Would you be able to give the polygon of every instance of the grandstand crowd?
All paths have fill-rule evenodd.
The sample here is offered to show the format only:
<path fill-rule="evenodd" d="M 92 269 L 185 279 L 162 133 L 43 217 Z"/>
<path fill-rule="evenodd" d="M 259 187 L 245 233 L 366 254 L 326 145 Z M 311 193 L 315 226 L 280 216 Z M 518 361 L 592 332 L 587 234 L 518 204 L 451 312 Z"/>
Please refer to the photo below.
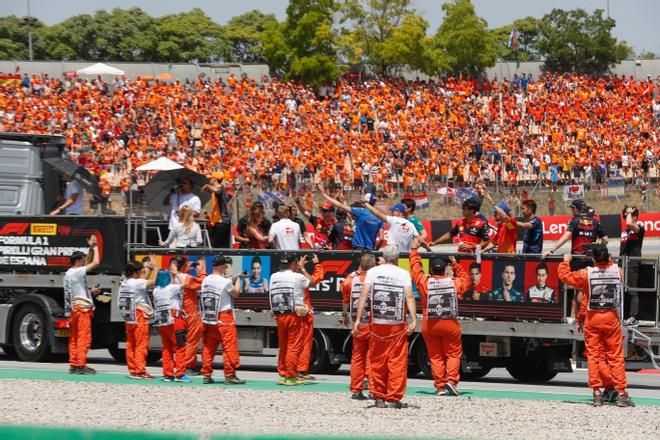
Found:
<path fill-rule="evenodd" d="M 620 76 L 598 77 L 547 73 L 537 77 L 530 75 L 514 76 L 513 80 L 454 78 L 427 81 L 373 80 L 362 82 L 343 81 L 316 91 L 296 83 L 264 78 L 261 82 L 230 75 L 226 80 L 168 81 L 128 80 L 124 78 L 88 79 L 24 75 L 20 84 L 0 87 L 0 131 L 49 133 L 66 135 L 72 157 L 117 188 L 127 186 L 131 169 L 164 155 L 201 173 L 222 172 L 225 178 L 269 189 L 289 191 L 303 184 L 334 184 L 343 189 L 369 182 L 386 193 L 394 180 L 408 190 L 426 191 L 429 184 L 437 185 L 500 181 L 511 185 L 541 179 L 550 183 L 568 183 L 579 177 L 597 184 L 613 173 L 639 181 L 655 176 L 655 165 L 660 153 L 658 130 L 660 122 L 660 83 L 650 78 L 643 80 Z"/>

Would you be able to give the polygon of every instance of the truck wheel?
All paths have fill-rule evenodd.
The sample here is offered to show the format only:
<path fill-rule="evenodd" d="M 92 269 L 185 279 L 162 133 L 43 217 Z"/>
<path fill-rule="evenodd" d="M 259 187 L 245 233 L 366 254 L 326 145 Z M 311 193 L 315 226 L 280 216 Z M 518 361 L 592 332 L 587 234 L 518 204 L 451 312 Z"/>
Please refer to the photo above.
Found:
<path fill-rule="evenodd" d="M 1 347 L 7 359 L 12 360 L 18 359 L 17 358 L 17 353 L 14 347 L 12 346 L 5 345 Z"/>
<path fill-rule="evenodd" d="M 151 366 L 153 366 L 159 362 L 162 358 L 162 351 L 158 350 L 149 350 L 147 356 L 147 364 Z"/>
<path fill-rule="evenodd" d="M 413 352 L 413 358 L 411 364 L 408 369 L 408 376 L 412 377 L 416 375 L 421 371 L 423 376 L 428 379 L 433 379 L 430 363 L 428 355 L 425 344 L 422 338 L 419 338 L 415 345 Z"/>
<path fill-rule="evenodd" d="M 489 373 L 491 369 L 490 367 L 482 367 L 470 369 L 469 371 L 465 371 L 461 365 L 460 376 L 461 380 L 474 380 L 479 379 L 483 377 Z"/>
<path fill-rule="evenodd" d="M 23 361 L 32 362 L 38 362 L 46 360 L 51 352 L 49 342 L 49 334 L 48 329 L 50 321 L 42 310 L 36 304 L 28 303 L 20 308 L 16 313 L 12 322 L 12 328 L 13 346 L 19 359 Z"/>
<path fill-rule="evenodd" d="M 126 363 L 126 350 L 118 347 L 118 344 L 115 344 L 109 347 L 108 346 L 108 350 L 113 359 L 117 362 L 122 363 Z"/>
<path fill-rule="evenodd" d="M 341 364 L 334 364 L 330 362 L 327 345 L 324 337 L 320 330 L 315 329 L 314 332 L 309 367 L 309 373 L 316 374 L 330 374 L 336 372 L 341 366 Z"/>
<path fill-rule="evenodd" d="M 554 378 L 557 374 L 557 372 L 549 369 L 546 360 L 541 358 L 534 359 L 526 358 L 520 358 L 516 359 L 512 359 L 512 361 L 506 368 L 513 378 L 514 378 L 521 382 L 534 383 L 541 383 L 546 382 Z"/>

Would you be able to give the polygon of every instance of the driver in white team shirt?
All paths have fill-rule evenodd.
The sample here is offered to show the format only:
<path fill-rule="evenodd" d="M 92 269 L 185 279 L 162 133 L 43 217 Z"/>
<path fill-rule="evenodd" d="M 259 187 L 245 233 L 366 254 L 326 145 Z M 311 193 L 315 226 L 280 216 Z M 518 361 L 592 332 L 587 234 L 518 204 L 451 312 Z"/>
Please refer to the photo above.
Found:
<path fill-rule="evenodd" d="M 181 180 L 180 188 L 175 187 L 165 198 L 163 201 L 163 205 L 171 207 L 171 211 L 169 223 L 169 229 L 174 230 L 175 226 L 180 223 L 179 212 L 179 208 L 183 206 L 188 206 L 192 209 L 194 218 L 198 218 L 202 207 L 200 198 L 193 193 L 193 181 L 187 177 Z"/>
<path fill-rule="evenodd" d="M 399 202 L 390 209 L 392 215 L 388 216 L 384 214 L 379 210 L 369 204 L 365 205 L 374 215 L 389 225 L 388 236 L 388 244 L 396 245 L 401 252 L 408 252 L 411 248 L 413 239 L 419 235 L 419 233 L 413 224 L 404 217 L 406 212 L 406 206 Z"/>

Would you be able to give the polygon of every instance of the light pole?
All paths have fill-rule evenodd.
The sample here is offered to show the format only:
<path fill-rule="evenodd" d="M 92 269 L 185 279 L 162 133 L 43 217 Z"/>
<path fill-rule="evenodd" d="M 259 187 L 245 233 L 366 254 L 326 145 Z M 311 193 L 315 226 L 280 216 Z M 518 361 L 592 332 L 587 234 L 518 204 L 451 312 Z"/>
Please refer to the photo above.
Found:
<path fill-rule="evenodd" d="M 28 30 L 28 40 L 29 60 L 32 61 L 33 59 L 32 36 L 32 29 L 36 20 L 31 16 L 30 0 L 27 0 L 27 17 L 23 20 Z"/>

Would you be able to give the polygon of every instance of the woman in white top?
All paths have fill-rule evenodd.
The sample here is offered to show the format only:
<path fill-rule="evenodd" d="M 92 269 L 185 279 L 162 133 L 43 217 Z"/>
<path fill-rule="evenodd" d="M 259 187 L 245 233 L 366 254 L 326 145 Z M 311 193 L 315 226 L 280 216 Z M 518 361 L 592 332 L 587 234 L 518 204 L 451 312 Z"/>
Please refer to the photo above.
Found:
<path fill-rule="evenodd" d="M 202 245 L 203 241 L 200 226 L 194 221 L 193 210 L 189 206 L 185 205 L 179 209 L 179 217 L 181 222 L 176 224 L 170 231 L 169 235 L 165 241 L 159 241 L 159 246 L 164 246 L 180 248 L 189 247 L 198 247 Z"/>

